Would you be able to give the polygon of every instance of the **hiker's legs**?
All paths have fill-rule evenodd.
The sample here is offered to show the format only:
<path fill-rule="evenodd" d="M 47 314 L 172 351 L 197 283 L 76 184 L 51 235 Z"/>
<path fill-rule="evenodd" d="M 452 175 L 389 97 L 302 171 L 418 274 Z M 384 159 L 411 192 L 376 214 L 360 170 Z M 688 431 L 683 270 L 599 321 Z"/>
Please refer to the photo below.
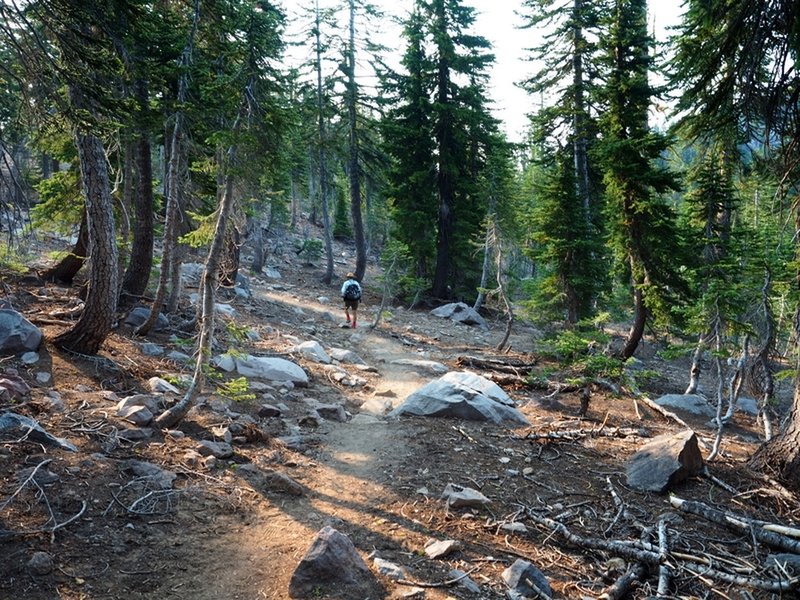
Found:
<path fill-rule="evenodd" d="M 354 306 L 352 310 L 353 310 L 352 324 L 352 328 L 356 328 L 357 314 L 357 307 Z"/>
<path fill-rule="evenodd" d="M 346 304 L 345 306 L 346 322 L 349 323 L 351 322 L 351 319 L 349 311 L 349 308 Z"/>

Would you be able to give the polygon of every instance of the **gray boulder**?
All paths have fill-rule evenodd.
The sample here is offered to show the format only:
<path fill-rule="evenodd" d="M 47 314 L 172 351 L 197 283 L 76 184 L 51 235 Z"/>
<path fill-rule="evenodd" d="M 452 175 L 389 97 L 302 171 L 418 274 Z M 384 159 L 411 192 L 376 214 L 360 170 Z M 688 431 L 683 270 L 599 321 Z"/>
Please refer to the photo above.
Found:
<path fill-rule="evenodd" d="M 709 403 L 704 397 L 696 394 L 666 394 L 656 399 L 655 403 L 662 407 L 681 410 L 693 414 L 708 417 L 714 417 L 716 414 L 716 408 Z"/>
<path fill-rule="evenodd" d="M 365 364 L 365 361 L 356 353 L 354 351 L 340 348 L 329 348 L 329 354 L 331 358 L 342 363 L 351 364 Z"/>
<path fill-rule="evenodd" d="M 475 489 L 465 487 L 452 483 L 448 483 L 440 497 L 445 500 L 448 508 L 469 508 L 486 506 L 491 504 L 491 500 Z"/>
<path fill-rule="evenodd" d="M 430 315 L 442 318 L 446 318 L 465 325 L 476 325 L 484 329 L 489 329 L 486 321 L 476 311 L 466 304 L 462 302 L 445 304 L 431 311 Z"/>
<path fill-rule="evenodd" d="M 469 420 L 488 421 L 498 424 L 517 425 L 529 425 L 527 419 L 514 407 L 514 401 L 498 386 L 489 380 L 470 372 L 450 372 L 445 375 L 427 384 L 407 397 L 405 401 L 391 412 L 388 416 L 410 415 L 457 418 Z"/>
<path fill-rule="evenodd" d="M 529 562 L 522 559 L 517 559 L 513 564 L 504 571 L 501 576 L 511 592 L 516 595 L 511 597 L 531 598 L 552 597 L 552 589 L 546 577 L 539 569 Z"/>
<path fill-rule="evenodd" d="M 150 316 L 150 309 L 143 307 L 135 307 L 128 315 L 125 320 L 125 324 L 135 327 L 141 326 Z M 159 313 L 153 328 L 154 331 L 159 331 L 169 327 L 169 321 L 165 315 Z"/>
<path fill-rule="evenodd" d="M 77 447 L 67 440 L 63 438 L 56 437 L 47 432 L 37 421 L 29 417 L 12 412 L 0 413 L 0 434 L 8 433 L 10 437 L 19 439 L 24 437 L 26 440 L 47 445 L 58 447 L 68 451 L 77 452 Z"/>
<path fill-rule="evenodd" d="M 329 364 L 332 362 L 331 358 L 325 351 L 320 343 L 312 340 L 313 341 L 306 341 L 296 345 L 292 350 L 318 363 Z"/>
<path fill-rule="evenodd" d="M 289 594 L 291 598 L 311 598 L 320 595 L 327 597 L 359 599 L 385 597 L 376 579 L 347 536 L 327 525 L 317 535 L 310 548 L 293 573 L 289 586 Z"/>
<path fill-rule="evenodd" d="M 39 328 L 34 325 L 18 312 L 11 309 L 0 309 L 0 355 L 12 355 L 37 350 L 42 340 L 42 334 Z"/>
<path fill-rule="evenodd" d="M 235 357 L 236 370 L 241 376 L 258 378 L 281 382 L 289 381 L 297 385 L 307 385 L 309 380 L 305 371 L 298 365 L 288 360 L 277 357 L 257 357 L 249 355 Z"/>
<path fill-rule="evenodd" d="M 638 490 L 662 493 L 684 480 L 701 472 L 703 465 L 703 459 L 699 449 L 696 434 L 689 429 L 677 434 L 666 434 L 655 438 L 639 450 L 626 464 L 627 484 Z"/>

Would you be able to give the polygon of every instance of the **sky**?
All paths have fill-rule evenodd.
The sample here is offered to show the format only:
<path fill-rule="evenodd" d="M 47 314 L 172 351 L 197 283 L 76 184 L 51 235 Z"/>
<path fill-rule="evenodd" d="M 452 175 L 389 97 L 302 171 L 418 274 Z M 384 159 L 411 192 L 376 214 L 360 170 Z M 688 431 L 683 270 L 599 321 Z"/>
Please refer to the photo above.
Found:
<path fill-rule="evenodd" d="M 496 60 L 491 76 L 491 86 L 492 98 L 495 102 L 495 115 L 502 120 L 509 140 L 517 143 L 524 137 L 527 121 L 526 113 L 531 112 L 532 98 L 514 84 L 533 74 L 534 65 L 524 60 L 525 49 L 537 45 L 539 40 L 530 37 L 536 34 L 529 30 L 518 30 L 520 19 L 514 12 L 519 9 L 520 2 L 513 0 L 464 0 L 476 9 L 476 29 L 492 43 Z M 678 24 L 683 0 L 650 0 L 649 9 L 656 37 L 660 42 L 667 38 L 667 28 Z"/>
<path fill-rule="evenodd" d="M 526 49 L 538 44 L 535 31 L 518 29 L 521 20 L 515 13 L 522 3 L 518 0 L 462 0 L 476 10 L 475 32 L 487 38 L 492 44 L 496 60 L 490 74 L 490 94 L 494 104 L 494 113 L 503 123 L 508 139 L 513 142 L 520 142 L 524 137 L 527 124 L 527 113 L 531 112 L 532 99 L 515 84 L 534 73 L 534 65 L 525 60 Z M 657 39 L 661 41 L 666 40 L 666 29 L 678 23 L 683 0 L 651 0 L 650 5 L 651 20 Z M 376 4 L 382 6 L 387 13 L 404 16 L 412 6 L 411 0 L 371 0 Z M 393 27 L 383 43 L 388 47 L 395 49 L 399 57 L 403 50 L 402 41 Z M 283 5 L 292 13 L 299 9 L 313 6 L 313 0 L 283 0 Z M 341 4 L 341 0 L 319 0 L 322 7 Z"/>

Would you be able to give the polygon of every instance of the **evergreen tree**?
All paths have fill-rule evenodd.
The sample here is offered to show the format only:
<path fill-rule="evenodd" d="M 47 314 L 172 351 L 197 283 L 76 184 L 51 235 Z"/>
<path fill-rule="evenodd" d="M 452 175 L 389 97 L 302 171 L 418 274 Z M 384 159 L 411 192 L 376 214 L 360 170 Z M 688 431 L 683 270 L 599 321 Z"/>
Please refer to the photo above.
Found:
<path fill-rule="evenodd" d="M 623 359 L 631 358 L 643 336 L 648 318 L 666 319 L 682 285 L 676 273 L 677 237 L 673 212 L 660 194 L 678 188 L 672 173 L 656 163 L 667 147 L 667 139 L 648 127 L 648 111 L 654 92 L 648 81 L 652 60 L 650 52 L 652 41 L 647 32 L 646 0 L 616 0 L 613 9 L 606 18 L 606 25 L 601 41 L 603 64 L 607 72 L 607 81 L 600 94 L 604 110 L 600 123 L 602 138 L 595 151 L 602 167 L 606 202 L 606 217 L 610 243 L 618 266 L 629 278 L 633 296 L 633 323 L 620 354 Z"/>
<path fill-rule="evenodd" d="M 529 0 L 523 4 L 530 11 L 526 18 L 526 27 L 541 27 L 545 32 L 541 44 L 535 48 L 532 58 L 544 66 L 522 85 L 528 92 L 548 99 L 547 104 L 533 116 L 533 143 L 538 147 L 549 147 L 544 157 L 537 157 L 537 169 L 542 168 L 545 181 L 535 186 L 534 234 L 538 244 L 533 254 L 547 273 L 545 287 L 548 293 L 537 290 L 533 305 L 548 304 L 562 309 L 569 327 L 588 316 L 606 278 L 601 266 L 604 256 L 602 244 L 601 209 L 597 168 L 590 163 L 590 150 L 596 141 L 597 131 L 596 117 L 589 112 L 590 99 L 597 88 L 600 69 L 596 42 L 600 15 L 607 6 L 605 1 L 574 0 L 570 5 L 547 0 Z M 568 158 L 572 163 L 572 174 L 562 171 Z M 570 240 L 580 240 L 579 246 L 564 251 L 574 243 Z M 570 208 L 564 204 L 570 199 L 577 205 Z M 558 189 L 558 182 L 573 189 Z M 560 224 L 558 218 L 569 219 Z"/>
<path fill-rule="evenodd" d="M 425 49 L 425 20 L 420 6 L 415 6 L 404 26 L 404 36 L 407 42 L 401 63 L 406 73 L 384 73 L 383 85 L 386 92 L 386 101 L 391 103 L 382 124 L 386 152 L 392 159 L 388 172 L 388 194 L 391 203 L 394 226 L 393 235 L 407 247 L 414 265 L 416 278 L 428 279 L 431 273 L 430 257 L 434 255 L 436 234 L 434 225 L 436 217 L 435 184 L 434 143 L 431 135 L 432 123 L 432 109 L 430 97 L 432 65 Z"/>
<path fill-rule="evenodd" d="M 480 233 L 483 217 L 486 213 L 486 199 L 479 196 L 475 183 L 485 163 L 498 122 L 489 115 L 486 96 L 487 70 L 493 60 L 487 39 L 469 32 L 475 20 L 474 10 L 458 0 L 418 0 L 406 24 L 407 47 L 403 62 L 406 74 L 395 76 L 387 88 L 396 102 L 387 116 L 386 136 L 389 153 L 399 161 L 391 173 L 395 214 L 401 234 L 417 257 L 418 274 L 432 277 L 431 294 L 439 299 L 452 296 L 457 288 L 463 291 L 474 289 L 480 269 L 469 270 L 472 244 Z M 435 239 L 435 262 L 429 266 L 427 258 L 431 238 Z"/>

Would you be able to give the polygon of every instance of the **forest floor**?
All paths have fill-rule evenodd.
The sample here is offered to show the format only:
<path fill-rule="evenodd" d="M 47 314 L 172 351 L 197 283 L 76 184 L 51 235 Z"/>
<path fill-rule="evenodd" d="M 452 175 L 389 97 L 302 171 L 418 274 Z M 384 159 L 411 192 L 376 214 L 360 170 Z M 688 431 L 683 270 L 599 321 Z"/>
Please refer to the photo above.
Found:
<path fill-rule="evenodd" d="M 310 374 L 308 387 L 258 384 L 257 399 L 231 401 L 207 387 L 203 400 L 173 432 L 154 431 L 151 438 L 133 441 L 119 434 L 131 426 L 115 415 L 115 400 L 147 391 L 148 378 L 191 374 L 191 367 L 141 352 L 144 340 L 187 352 L 169 329 L 137 340 L 127 325 L 118 326 L 97 358 L 72 355 L 55 349 L 49 341 L 68 326 L 62 313 L 71 306 L 77 291 L 4 272 L 6 299 L 45 332 L 39 362 L 28 366 L 14 356 L 3 360 L 2 368 L 15 369 L 33 389 L 27 398 L 0 407 L 35 418 L 49 433 L 69 440 L 79 451 L 69 452 L 18 439 L 0 441 L 0 600 L 285 599 L 293 572 L 319 530 L 328 524 L 347 535 L 375 574 L 375 556 L 406 568 L 402 582 L 377 574 L 384 598 L 506 598 L 501 572 L 520 557 L 532 562 L 549 578 L 554 598 L 599 598 L 633 563 L 607 550 L 564 538 L 530 516 L 557 518 L 579 537 L 605 541 L 638 539 L 672 509 L 668 496 L 638 492 L 626 486 L 625 461 L 653 436 L 685 429 L 631 396 L 595 387 L 586 417 L 579 419 L 580 393 L 504 386 L 532 426 L 512 429 L 485 423 L 418 417 L 386 420 L 381 414 L 387 403 L 394 405 L 436 376 L 392 361 L 424 357 L 460 371 L 459 356 L 537 363 L 537 372 L 556 381 L 559 367 L 536 354 L 540 332 L 523 322 L 515 325 L 508 355 L 493 350 L 505 332 L 503 315 L 490 316 L 488 332 L 436 318 L 425 309 L 409 310 L 394 304 L 376 328 L 369 329 L 382 298 L 377 269 L 370 265 L 358 329 L 344 329 L 337 288 L 354 262 L 352 246 L 336 244 L 336 282 L 321 284 L 322 261 L 311 267 L 296 257 L 290 235 L 268 260 L 283 276 L 281 280 L 249 275 L 253 298 L 219 298 L 236 308 L 235 325 L 257 331 L 258 340 L 238 343 L 238 351 L 291 358 Z M 672 573 L 670 598 L 797 598 L 796 592 L 769 592 L 752 586 L 786 576 L 763 561 L 772 550 L 754 542 L 750 533 L 735 532 L 687 513 L 668 519 Z M 723 439 L 721 456 L 708 466 L 713 477 L 692 478 L 673 490 L 681 497 L 783 525 L 798 525 L 800 501 L 763 474 L 749 471 L 745 464 L 760 442 L 761 429 L 753 417 L 737 412 Z M 357 352 L 374 371 L 351 371 L 367 383 L 352 387 L 336 381 L 325 367 L 291 351 L 298 342 L 310 340 Z M 658 355 L 659 341 L 647 339 L 636 355 L 656 376 L 641 382 L 643 394 L 682 393 L 688 373 L 687 359 L 668 361 Z M 227 426 L 241 413 L 254 416 L 257 433 L 233 442 L 235 455 L 223 460 L 197 460 L 198 441 L 221 439 Z M 145 461 L 177 474 L 172 490 L 161 491 L 134 486 L 129 460 Z M 492 501 L 487 508 L 449 509 L 440 497 L 448 482 L 480 491 Z M 308 417 L 313 401 L 342 404 L 352 417 L 346 423 Z M 705 457 L 716 434 L 707 419 L 678 413 L 697 434 Z M 459 550 L 438 560 L 426 557 L 425 544 L 430 539 L 460 541 Z M 655 597 L 658 572 L 650 572 L 629 598 Z M 454 567 L 468 573 L 481 590 L 473 593 L 447 575 Z M 258 418 L 264 402 L 283 404 L 281 417 Z M 531 434 L 578 430 L 584 434 L 560 439 L 535 439 Z M 753 585 L 717 577 L 718 570 L 753 579 Z M 52 560 L 52 569 L 34 567 L 30 561 L 36 553 Z M 227 349 L 222 317 L 217 352 Z M 786 382 L 779 391 L 784 406 L 791 394 Z M 50 382 L 37 383 L 37 372 L 51 373 Z M 322 585 L 313 597 L 334 597 Z M 43 477 L 26 478 L 37 464 Z"/>

